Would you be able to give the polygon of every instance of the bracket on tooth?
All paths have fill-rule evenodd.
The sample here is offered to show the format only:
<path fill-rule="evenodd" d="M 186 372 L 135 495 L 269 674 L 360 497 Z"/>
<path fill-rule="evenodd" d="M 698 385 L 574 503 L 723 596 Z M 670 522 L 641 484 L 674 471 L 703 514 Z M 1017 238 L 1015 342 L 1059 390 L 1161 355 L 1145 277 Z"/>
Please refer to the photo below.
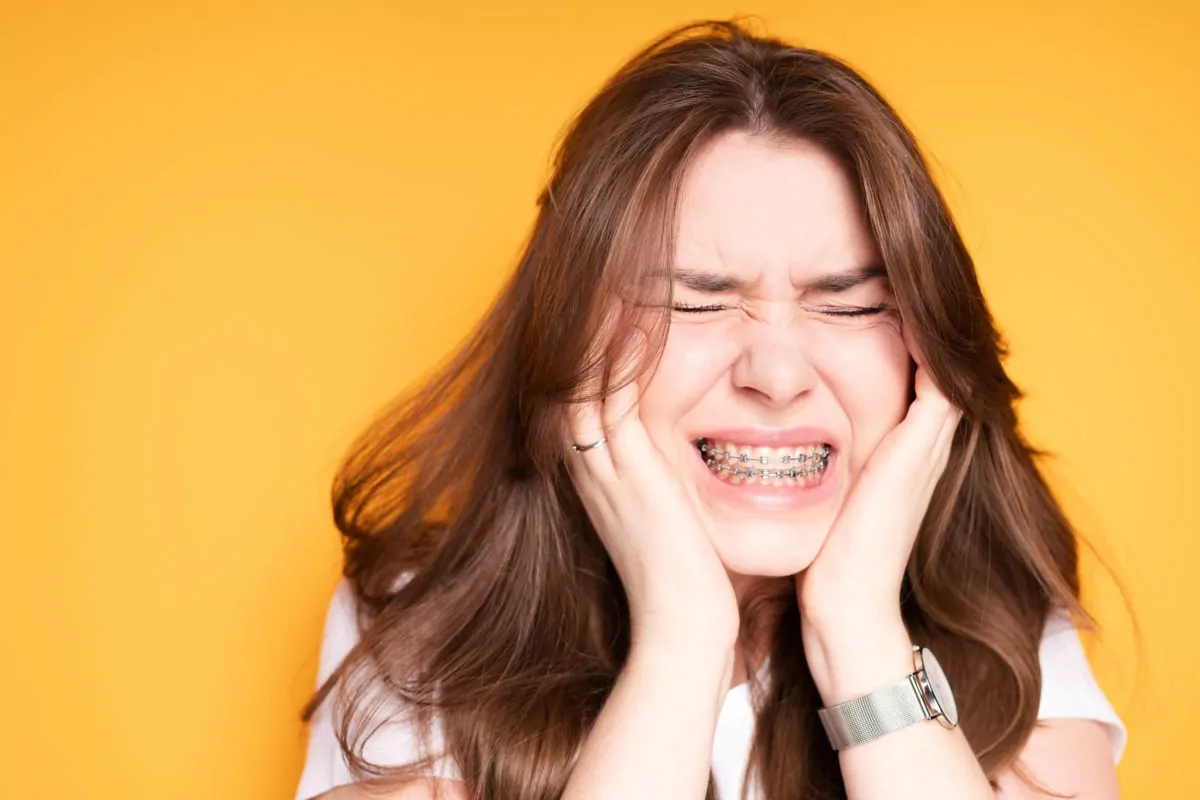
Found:
<path fill-rule="evenodd" d="M 757 476 L 763 478 L 790 478 L 794 479 L 807 477 L 825 471 L 826 463 L 822 462 L 810 468 L 806 468 L 786 470 L 755 470 L 751 468 L 744 469 L 736 466 L 731 467 L 723 463 L 715 465 L 716 471 L 721 472 L 727 471 L 738 477 L 753 477 Z M 709 467 L 714 466 L 709 461 Z"/>
<path fill-rule="evenodd" d="M 700 452 L 705 455 L 706 464 L 712 467 L 714 460 L 723 459 L 747 464 L 751 462 L 752 458 L 749 454 L 730 455 L 702 439 L 697 441 Z M 803 453 L 797 456 L 783 455 L 780 459 L 783 464 L 797 463 L 804 464 L 810 460 L 814 462 L 813 470 L 824 467 L 825 462 L 832 449 L 827 445 L 822 445 L 818 451 L 812 454 Z M 752 459 L 764 465 L 769 464 L 769 456 L 760 456 Z M 747 470 L 747 474 L 751 474 L 751 470 Z"/>

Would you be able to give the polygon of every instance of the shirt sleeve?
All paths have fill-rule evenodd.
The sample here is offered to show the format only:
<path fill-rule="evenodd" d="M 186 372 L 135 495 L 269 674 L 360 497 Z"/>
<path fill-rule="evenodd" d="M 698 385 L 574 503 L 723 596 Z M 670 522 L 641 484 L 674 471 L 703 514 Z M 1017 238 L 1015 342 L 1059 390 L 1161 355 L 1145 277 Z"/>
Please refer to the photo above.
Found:
<path fill-rule="evenodd" d="M 1092 671 L 1077 631 L 1068 618 L 1062 615 L 1054 615 L 1047 622 L 1039 652 L 1042 675 L 1042 684 L 1038 719 L 1074 718 L 1096 720 L 1104 725 L 1112 752 L 1114 764 L 1120 761 L 1127 739 L 1126 728 L 1096 680 Z"/>
<path fill-rule="evenodd" d="M 310 722 L 308 746 L 295 800 L 309 800 L 336 787 L 354 782 L 335 732 L 340 720 L 335 718 L 335 687 L 316 710 Z M 324 683 L 359 640 L 355 595 L 350 583 L 344 578 L 335 589 L 327 611 L 320 651 L 317 680 L 317 688 Z M 415 762 L 419 757 L 419 747 L 413 727 L 401 714 L 383 723 L 363 745 L 363 756 L 371 763 L 382 766 L 399 766 Z M 441 757 L 434 763 L 433 774 L 445 779 L 458 779 L 459 775 L 449 758 Z M 430 747 L 441 749 L 442 744 L 440 730 L 434 730 Z"/>

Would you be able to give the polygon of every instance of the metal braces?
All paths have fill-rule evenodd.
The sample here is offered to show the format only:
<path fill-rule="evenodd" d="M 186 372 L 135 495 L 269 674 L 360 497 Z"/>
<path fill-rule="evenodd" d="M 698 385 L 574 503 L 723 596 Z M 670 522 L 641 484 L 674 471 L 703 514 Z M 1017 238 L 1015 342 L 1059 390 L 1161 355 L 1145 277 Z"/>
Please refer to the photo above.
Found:
<path fill-rule="evenodd" d="M 765 465 L 771 460 L 766 456 L 753 457 L 748 454 L 732 455 L 709 444 L 705 440 L 701 439 L 698 446 L 705 459 L 711 466 L 713 461 L 720 459 L 739 462 L 746 464 L 752 461 L 757 461 Z M 803 453 L 797 456 L 783 455 L 780 460 L 784 465 L 794 462 L 803 464 L 810 460 L 822 463 L 826 461 L 831 451 L 829 445 L 822 445 L 819 451 L 811 455 Z"/>
<path fill-rule="evenodd" d="M 828 462 L 824 461 L 812 467 L 807 468 L 784 470 L 756 470 L 752 468 L 730 467 L 724 463 L 715 465 L 716 471 L 729 471 L 735 476 L 748 478 L 752 477 L 769 478 L 802 478 L 825 471 Z M 715 463 L 711 460 L 707 462 L 708 466 L 713 467 Z"/>

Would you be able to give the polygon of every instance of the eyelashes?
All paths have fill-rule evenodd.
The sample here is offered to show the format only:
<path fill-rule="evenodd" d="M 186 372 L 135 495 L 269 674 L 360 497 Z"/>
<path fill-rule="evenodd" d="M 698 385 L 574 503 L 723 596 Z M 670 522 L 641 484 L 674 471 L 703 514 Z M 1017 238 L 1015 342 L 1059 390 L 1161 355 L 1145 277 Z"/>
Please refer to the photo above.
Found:
<path fill-rule="evenodd" d="M 833 316 L 843 316 L 852 317 L 873 315 L 881 313 L 890 309 L 889 305 L 885 303 L 879 303 L 870 306 L 854 307 L 829 307 L 817 310 L 821 313 Z"/>
<path fill-rule="evenodd" d="M 837 306 L 816 308 L 816 312 L 833 317 L 858 317 L 874 315 L 889 310 L 890 306 L 886 303 L 880 303 L 868 306 Z M 699 305 L 677 304 L 673 306 L 675 311 L 691 314 L 700 314 L 728 310 L 731 306 L 717 304 L 713 305 Z"/>

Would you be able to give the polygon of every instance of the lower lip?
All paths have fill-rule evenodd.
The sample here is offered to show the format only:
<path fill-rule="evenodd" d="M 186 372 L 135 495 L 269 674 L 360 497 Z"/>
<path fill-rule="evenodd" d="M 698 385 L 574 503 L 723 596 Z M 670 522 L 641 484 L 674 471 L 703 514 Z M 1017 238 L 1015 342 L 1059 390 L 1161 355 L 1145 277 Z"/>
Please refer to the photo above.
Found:
<path fill-rule="evenodd" d="M 704 474 L 700 486 L 706 496 L 722 505 L 735 506 L 757 511 L 793 511 L 817 506 L 831 499 L 835 494 L 839 476 L 837 469 L 838 451 L 833 451 L 829 456 L 821 479 L 817 484 L 805 487 L 795 486 L 773 486 L 756 483 L 735 485 L 720 478 L 705 464 L 698 450 L 693 446 L 696 467 Z"/>

